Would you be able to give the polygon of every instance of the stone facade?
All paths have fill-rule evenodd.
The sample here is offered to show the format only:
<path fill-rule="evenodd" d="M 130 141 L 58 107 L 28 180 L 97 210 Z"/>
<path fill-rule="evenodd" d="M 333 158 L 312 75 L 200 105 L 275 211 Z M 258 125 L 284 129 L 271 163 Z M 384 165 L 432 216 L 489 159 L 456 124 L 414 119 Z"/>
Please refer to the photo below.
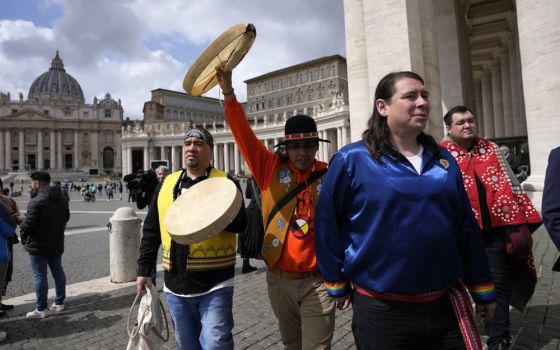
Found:
<path fill-rule="evenodd" d="M 346 60 L 338 55 L 318 59 L 269 73 L 246 81 L 248 91 L 246 108 L 248 120 L 258 138 L 270 149 L 284 137 L 284 123 L 290 117 L 297 114 L 307 114 L 316 119 L 320 137 L 331 140 L 330 146 L 321 143 L 317 158 L 326 161 L 338 149 L 349 142 L 349 113 L 347 95 L 346 70 Z M 207 128 L 214 136 L 214 144 L 213 161 L 215 166 L 228 172 L 239 174 L 248 170 L 238 150 L 223 114 L 222 101 L 213 98 L 195 97 L 179 92 L 161 89 L 152 91 L 152 99 L 144 104 L 144 121 L 134 121 L 123 129 L 123 172 L 128 173 L 149 168 L 151 160 L 167 160 L 173 171 L 182 167 L 182 148 L 184 132 L 191 127 L 197 125 Z"/>
<path fill-rule="evenodd" d="M 292 114 L 311 114 L 314 108 L 324 108 L 330 101 L 333 95 L 338 95 L 347 101 L 348 92 L 346 70 L 346 59 L 337 55 L 317 59 L 268 73 L 245 81 L 247 85 L 247 112 L 248 118 L 261 120 L 275 115 Z"/>
<path fill-rule="evenodd" d="M 74 78 L 65 72 L 63 63 L 57 52 L 52 61 L 50 70 L 39 77 L 32 84 L 26 101 L 20 92 L 18 100 L 13 100 L 9 93 L 0 93 L 0 172 L 22 172 L 36 170 L 47 170 L 51 172 L 86 171 L 90 169 L 98 169 L 100 173 L 112 173 L 121 171 L 121 127 L 123 119 L 123 111 L 120 100 L 116 101 L 108 93 L 100 100 L 95 96 L 92 104 L 85 103 L 81 87 Z"/>
<path fill-rule="evenodd" d="M 201 126 L 213 130 L 222 129 L 224 125 L 224 116 L 222 102 L 217 99 L 205 97 L 194 97 L 184 93 L 163 89 L 156 89 L 151 92 L 152 96 L 150 101 L 145 102 L 143 110 L 144 116 L 143 121 L 126 121 L 122 131 L 123 137 L 122 157 L 123 161 L 123 172 L 126 174 L 149 168 L 152 160 L 166 160 L 173 171 L 182 167 L 182 149 L 184 133 L 194 126 Z"/>
<path fill-rule="evenodd" d="M 254 130 L 258 130 L 257 135 L 270 149 L 281 140 L 284 134 L 284 121 L 290 117 L 299 114 L 307 114 L 316 119 L 319 137 L 330 140 L 331 144 L 320 143 L 318 159 L 324 161 L 328 161 L 334 152 L 349 142 L 348 88 L 346 59 L 339 55 L 333 55 L 320 58 L 271 72 L 245 81 L 247 85 L 247 118 L 252 124 Z"/>

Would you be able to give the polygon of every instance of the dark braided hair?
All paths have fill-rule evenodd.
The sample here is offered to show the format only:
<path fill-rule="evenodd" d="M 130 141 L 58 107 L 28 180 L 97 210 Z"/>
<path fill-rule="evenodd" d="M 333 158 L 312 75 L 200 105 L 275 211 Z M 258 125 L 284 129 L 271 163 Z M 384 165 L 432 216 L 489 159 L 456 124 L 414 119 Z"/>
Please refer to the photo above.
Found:
<path fill-rule="evenodd" d="M 368 121 L 368 128 L 362 133 L 362 139 L 370 155 L 378 162 L 382 154 L 398 157 L 400 154 L 390 142 L 390 132 L 386 117 L 381 117 L 374 102 L 381 98 L 388 103 L 395 92 L 395 86 L 397 81 L 403 78 L 410 78 L 418 81 L 424 84 L 424 80 L 416 73 L 408 71 L 391 72 L 384 76 L 377 85 L 374 98 L 373 112 Z M 429 148 L 434 149 L 438 157 L 442 157 L 440 151 L 438 144 L 432 136 L 426 133 L 422 132 L 417 137 L 417 141 L 425 148 Z"/>

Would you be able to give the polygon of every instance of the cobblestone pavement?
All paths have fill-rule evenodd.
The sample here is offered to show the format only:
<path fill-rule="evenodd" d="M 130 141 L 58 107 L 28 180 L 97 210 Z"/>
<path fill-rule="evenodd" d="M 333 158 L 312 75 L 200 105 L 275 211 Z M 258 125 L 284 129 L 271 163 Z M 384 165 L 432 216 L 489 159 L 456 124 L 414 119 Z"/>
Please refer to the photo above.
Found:
<path fill-rule="evenodd" d="M 136 294 L 134 285 L 129 283 L 107 292 L 99 288 L 99 278 L 109 274 L 108 232 L 102 229 L 115 208 L 126 205 L 125 201 L 106 202 L 100 201 L 94 203 L 72 202 L 72 218 L 69 222 L 63 263 L 67 273 L 69 289 L 78 285 L 82 286 L 78 294 L 69 293 L 66 303 L 67 311 L 41 320 L 25 320 L 25 313 L 34 308 L 32 281 L 28 260 L 20 245 L 16 245 L 15 253 L 17 266 L 13 281 L 9 287 L 9 296 L 5 303 L 16 305 L 15 309 L 9 312 L 9 317 L 0 319 L 0 328 L 8 333 L 8 338 L 0 344 L 0 349 L 125 349 L 127 343 L 126 324 L 129 308 Z M 558 253 L 542 227 L 534 235 L 534 253 L 539 277 L 537 289 L 529 305 L 523 313 L 511 310 L 511 325 L 514 342 L 512 348 L 520 350 L 533 349 L 560 350 L 560 274 L 551 272 L 551 267 Z M 235 349 L 282 349 L 276 321 L 269 304 L 266 288 L 265 267 L 262 261 L 251 261 L 260 269 L 250 274 L 240 274 L 240 260 L 237 265 L 234 300 L 234 331 Z M 355 349 L 351 329 L 351 310 L 337 313 L 333 349 Z M 163 349 L 175 349 L 173 335 Z M 90 211 L 90 214 L 78 214 L 82 211 Z M 25 203 L 19 203 L 21 209 L 25 208 Z"/>

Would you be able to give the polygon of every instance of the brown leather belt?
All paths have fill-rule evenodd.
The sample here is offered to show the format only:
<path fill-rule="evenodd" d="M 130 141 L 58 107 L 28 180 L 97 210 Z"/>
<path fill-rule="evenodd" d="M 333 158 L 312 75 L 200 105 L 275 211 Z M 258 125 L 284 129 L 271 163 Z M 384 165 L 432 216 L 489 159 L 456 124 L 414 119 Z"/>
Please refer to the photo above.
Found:
<path fill-rule="evenodd" d="M 267 270 L 271 273 L 281 278 L 291 280 L 295 280 L 321 276 L 321 273 L 317 270 L 305 272 L 298 272 L 286 271 L 279 269 L 275 268 Z"/>

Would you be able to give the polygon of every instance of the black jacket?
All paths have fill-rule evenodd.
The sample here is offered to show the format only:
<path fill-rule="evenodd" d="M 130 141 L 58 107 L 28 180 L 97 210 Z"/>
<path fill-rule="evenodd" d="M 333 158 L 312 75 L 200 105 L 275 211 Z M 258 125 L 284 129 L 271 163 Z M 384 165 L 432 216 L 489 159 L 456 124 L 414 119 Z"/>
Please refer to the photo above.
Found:
<path fill-rule="evenodd" d="M 64 251 L 64 234 L 65 228 L 70 216 L 68 203 L 63 197 L 61 188 L 57 186 L 47 186 L 40 188 L 36 196 L 30 200 L 27 209 L 26 217 L 20 226 L 21 240 L 26 251 L 30 254 L 45 257 L 51 257 L 61 255 Z"/>
<path fill-rule="evenodd" d="M 543 192 L 542 207 L 542 215 L 544 224 L 552 240 L 558 249 L 560 250 L 560 146 L 550 152 L 546 173 Z M 553 268 L 554 271 L 560 271 L 560 258 L 558 258 Z"/>

